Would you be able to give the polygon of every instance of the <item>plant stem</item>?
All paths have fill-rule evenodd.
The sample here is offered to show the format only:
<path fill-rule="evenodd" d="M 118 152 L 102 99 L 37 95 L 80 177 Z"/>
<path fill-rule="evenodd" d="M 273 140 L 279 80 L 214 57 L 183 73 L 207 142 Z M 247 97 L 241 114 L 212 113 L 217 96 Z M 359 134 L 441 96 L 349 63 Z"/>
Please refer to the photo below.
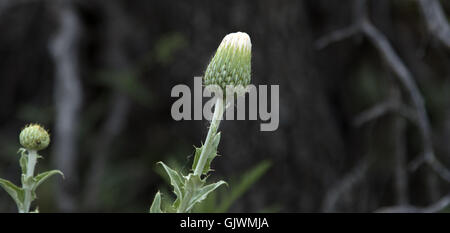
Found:
<path fill-rule="evenodd" d="M 30 207 L 32 200 L 32 186 L 34 182 L 29 182 L 29 181 L 34 175 L 34 171 L 37 159 L 37 151 L 35 150 L 28 150 L 28 155 L 27 172 L 25 177 L 24 182 L 22 185 L 25 192 L 23 207 L 24 208 L 18 212 L 23 213 L 28 213 L 30 209 Z"/>
<path fill-rule="evenodd" d="M 194 175 L 202 176 L 201 175 L 202 173 L 212 146 L 212 142 L 213 138 L 216 134 L 218 128 L 224 111 L 224 106 L 223 99 L 219 97 L 216 97 L 216 102 L 214 106 L 215 107 L 213 117 L 211 121 L 211 124 L 206 138 L 205 143 L 196 167 L 194 171 Z"/>
<path fill-rule="evenodd" d="M 223 98 L 217 97 L 214 107 L 214 113 L 212 118 L 210 127 L 199 159 L 197 165 L 194 170 L 194 174 L 200 177 L 203 172 L 208 156 L 210 153 L 212 146 L 213 137 L 215 136 L 221 120 L 224 110 Z M 177 213 L 185 213 L 191 198 L 194 190 L 187 190 L 182 201 L 177 209 Z"/>

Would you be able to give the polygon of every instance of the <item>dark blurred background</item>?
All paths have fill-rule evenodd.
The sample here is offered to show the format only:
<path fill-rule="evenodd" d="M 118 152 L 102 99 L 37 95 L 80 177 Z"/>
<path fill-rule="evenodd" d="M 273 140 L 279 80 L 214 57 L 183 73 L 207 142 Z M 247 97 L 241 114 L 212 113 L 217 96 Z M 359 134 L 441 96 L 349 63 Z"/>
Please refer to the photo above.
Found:
<path fill-rule="evenodd" d="M 230 32 L 246 31 L 252 39 L 252 84 L 280 85 L 280 126 L 275 132 L 260 132 L 260 121 L 226 121 L 221 124 L 222 138 L 219 148 L 220 156 L 211 164 L 215 170 L 209 180 L 224 179 L 231 182 L 228 188 L 223 187 L 197 211 L 264 212 L 312 212 L 445 211 L 449 201 L 450 133 L 450 31 L 445 13 L 450 16 L 450 2 L 431 0 L 356 0 L 250 1 L 44 0 L 0 0 L 0 177 L 20 183 L 20 169 L 16 152 L 20 147 L 17 134 L 28 123 L 40 123 L 50 130 L 53 143 L 41 153 L 44 157 L 38 164 L 37 170 L 61 169 L 67 178 L 53 177 L 38 190 L 37 204 L 41 212 L 147 212 L 157 190 L 162 190 L 166 201 L 173 197 L 170 188 L 156 162 L 161 161 L 189 172 L 194 146 L 200 146 L 207 133 L 208 121 L 176 121 L 171 118 L 170 110 L 175 98 L 170 97 L 171 88 L 179 83 L 193 86 L 193 76 L 201 76 L 223 37 Z M 15 204 L 2 189 L 0 193 L 0 212 L 16 212 Z"/>

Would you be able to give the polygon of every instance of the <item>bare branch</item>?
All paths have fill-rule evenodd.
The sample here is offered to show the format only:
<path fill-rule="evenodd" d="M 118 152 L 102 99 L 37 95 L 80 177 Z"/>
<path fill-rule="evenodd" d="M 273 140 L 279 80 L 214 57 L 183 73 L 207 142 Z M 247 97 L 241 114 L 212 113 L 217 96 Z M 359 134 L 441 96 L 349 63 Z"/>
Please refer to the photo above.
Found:
<path fill-rule="evenodd" d="M 318 39 L 315 44 L 316 48 L 316 49 L 320 50 L 326 47 L 330 44 L 346 39 L 358 33 L 358 29 L 357 25 L 352 25 L 352 26 L 345 28 L 339 29 L 328 34 Z"/>
<path fill-rule="evenodd" d="M 349 28 L 340 30 L 321 39 L 316 43 L 320 49 L 332 42 L 347 38 L 355 33 L 361 33 L 367 37 L 379 52 L 390 68 L 395 74 L 399 81 L 410 97 L 415 111 L 414 116 L 416 124 L 420 130 L 423 146 L 423 154 L 409 165 L 409 168 L 414 170 L 424 163 L 428 164 L 440 177 L 449 182 L 450 182 L 450 170 L 445 167 L 436 157 L 434 153 L 430 123 L 427 114 L 423 97 L 413 78 L 412 74 L 402 60 L 398 55 L 384 34 L 377 29 L 369 20 L 366 3 L 366 0 L 355 0 L 354 11 L 355 22 Z M 438 22 L 439 27 L 435 26 L 431 27 L 435 32 L 439 28 L 439 36 L 444 38 L 450 40 L 447 32 L 448 28 L 447 24 L 444 20 L 444 14 L 437 1 L 433 0 L 420 0 L 422 5 L 426 7 L 430 7 L 431 10 L 426 10 L 425 14 L 438 14 L 438 16 L 432 16 L 434 21 Z M 390 103 L 383 103 L 365 112 L 354 121 L 358 125 L 380 116 L 391 110 L 392 106 Z M 409 111 L 403 112 L 409 116 Z"/>
<path fill-rule="evenodd" d="M 320 50 L 324 48 L 333 43 L 335 43 L 353 36 L 361 33 L 361 18 L 365 17 L 366 5 L 366 0 L 356 0 L 353 11 L 354 17 L 355 19 L 353 24 L 345 28 L 338 29 L 330 33 L 323 36 L 316 41 L 315 45 L 316 49 Z"/>
<path fill-rule="evenodd" d="M 372 42 L 379 51 L 386 61 L 388 65 L 393 71 L 399 79 L 400 82 L 404 87 L 411 98 L 415 108 L 419 127 L 421 131 L 425 154 L 433 155 L 434 153 L 431 140 L 431 131 L 428 116 L 427 116 L 423 98 L 410 72 L 391 46 L 386 37 L 367 20 L 364 20 L 361 28 L 364 33 Z"/>
<path fill-rule="evenodd" d="M 411 73 L 392 47 L 387 38 L 376 28 L 371 24 L 368 18 L 364 0 L 360 1 L 356 1 L 356 11 L 359 15 L 358 17 L 360 30 L 373 44 L 379 51 L 385 60 L 409 95 L 416 111 L 417 124 L 421 132 L 423 147 L 423 153 L 424 159 L 416 160 L 415 167 L 417 167 L 424 162 L 428 164 L 438 173 L 440 177 L 448 181 L 450 171 L 443 166 L 437 159 L 435 156 L 432 143 L 431 129 L 424 102 L 423 98 L 417 86 Z"/>
<path fill-rule="evenodd" d="M 393 112 L 398 114 L 411 121 L 412 122 L 416 122 L 415 111 L 409 107 L 403 105 L 400 101 L 396 100 L 389 99 L 376 105 L 360 113 L 354 118 L 353 123 L 354 126 L 359 127 L 368 122 L 376 119 L 388 113 Z"/>
<path fill-rule="evenodd" d="M 415 82 L 411 73 L 390 44 L 386 37 L 370 23 L 367 17 L 362 18 L 361 28 L 362 32 L 369 38 L 382 55 L 390 67 L 399 79 L 400 82 L 404 87 L 410 96 L 416 111 L 417 123 L 421 132 L 425 159 L 423 161 L 430 165 L 438 174 L 442 178 L 450 182 L 450 171 L 441 164 L 435 156 L 432 143 L 431 129 L 424 102 L 423 98 Z"/>
<path fill-rule="evenodd" d="M 323 203 L 322 212 L 332 212 L 336 211 L 336 205 L 343 194 L 348 192 L 357 184 L 363 180 L 368 170 L 369 166 L 369 162 L 365 159 L 358 164 L 346 175 L 334 185 L 330 188 L 325 197 Z"/>
<path fill-rule="evenodd" d="M 382 116 L 391 111 L 395 108 L 395 106 L 392 101 L 386 101 L 381 103 L 380 103 L 360 113 L 355 117 L 353 121 L 353 125 L 358 127 L 366 123 Z"/>
<path fill-rule="evenodd" d="M 424 207 L 420 207 L 409 205 L 401 205 L 389 207 L 383 207 L 379 209 L 374 211 L 374 212 L 381 213 L 435 213 L 441 211 L 445 208 L 450 205 L 450 195 L 446 195 L 448 196 L 445 196 L 435 203 L 430 205 L 431 206 Z"/>
<path fill-rule="evenodd" d="M 437 158 L 433 156 L 434 157 L 428 157 L 426 161 L 435 172 L 442 178 L 448 182 L 450 182 L 450 172 Z"/>
<path fill-rule="evenodd" d="M 352 33 L 359 32 L 366 36 L 378 50 L 385 60 L 388 65 L 396 75 L 403 86 L 410 96 L 416 111 L 417 123 L 421 132 L 424 149 L 424 154 L 428 157 L 434 157 L 434 153 L 431 138 L 431 131 L 428 117 L 426 111 L 423 98 L 413 78 L 411 73 L 392 47 L 387 38 L 377 29 L 371 24 L 367 16 L 366 1 L 362 0 L 363 1 L 355 1 L 355 21 L 354 26 L 348 27 L 351 29 L 344 29 L 324 38 L 317 43 L 320 45 L 325 45 L 330 42 L 344 38 Z M 390 109 L 390 104 L 384 104 L 380 105 L 363 115 L 364 118 L 360 118 L 357 122 L 364 122 L 365 119 L 372 117 L 376 117 Z"/>
<path fill-rule="evenodd" d="M 409 163 L 408 168 L 412 172 L 417 170 L 422 164 L 426 162 L 425 160 L 426 160 L 425 156 L 422 154 L 420 155 L 416 157 L 418 158 L 416 158 Z"/>
<path fill-rule="evenodd" d="M 420 5 L 421 11 L 425 19 L 428 29 L 432 34 L 435 37 L 448 48 L 450 48 L 450 27 L 448 23 L 447 18 L 438 0 L 418 0 Z"/>

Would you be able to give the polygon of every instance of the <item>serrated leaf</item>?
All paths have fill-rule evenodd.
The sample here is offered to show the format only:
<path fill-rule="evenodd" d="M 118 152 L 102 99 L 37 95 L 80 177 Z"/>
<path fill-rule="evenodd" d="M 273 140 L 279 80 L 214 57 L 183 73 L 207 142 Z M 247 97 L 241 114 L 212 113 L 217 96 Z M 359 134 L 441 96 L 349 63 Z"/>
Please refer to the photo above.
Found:
<path fill-rule="evenodd" d="M 9 181 L 4 179 L 1 179 L 0 177 L 0 185 L 12 198 L 16 203 L 19 209 L 20 209 L 23 204 L 24 200 L 24 193 L 23 189 L 18 187 Z"/>
<path fill-rule="evenodd" d="M 219 131 L 214 137 L 210 148 L 208 152 L 204 152 L 207 153 L 207 160 L 204 167 L 202 174 L 206 175 L 207 173 L 211 171 L 211 163 L 213 160 L 217 155 L 217 148 L 220 142 L 221 134 Z M 201 154 L 203 149 L 205 148 L 205 145 L 204 145 L 200 148 L 195 148 L 196 152 L 195 150 L 194 162 L 193 163 L 192 170 L 195 170 L 196 167 Z"/>
<path fill-rule="evenodd" d="M 207 197 L 207 198 L 200 203 L 197 204 L 193 207 L 192 212 L 197 213 L 215 213 L 218 205 L 218 201 L 221 201 L 221 199 L 219 199 L 219 193 L 223 193 L 221 192 L 211 192 Z"/>
<path fill-rule="evenodd" d="M 163 213 L 161 209 L 161 195 L 159 191 L 158 190 L 157 194 L 156 194 L 152 204 L 149 211 L 151 213 Z"/>
<path fill-rule="evenodd" d="M 175 209 L 176 209 L 182 200 L 183 198 L 185 178 L 176 171 L 172 169 L 166 165 L 162 162 L 158 162 L 158 164 L 161 164 L 166 172 L 169 176 L 171 184 L 174 188 L 174 192 L 177 197 L 173 205 Z"/>
<path fill-rule="evenodd" d="M 210 193 L 219 187 L 224 184 L 226 185 L 227 184 L 226 182 L 221 180 L 215 183 L 207 185 L 198 189 L 196 189 L 196 191 L 192 197 L 188 206 L 186 210 L 188 212 L 193 208 L 195 204 L 199 203 L 205 199 Z"/>
<path fill-rule="evenodd" d="M 52 176 L 56 174 L 60 174 L 64 179 L 64 175 L 61 171 L 57 170 L 53 170 L 45 172 L 39 174 L 33 178 L 35 185 L 34 185 L 32 190 L 35 191 L 39 185 L 43 183 L 46 180 Z"/>

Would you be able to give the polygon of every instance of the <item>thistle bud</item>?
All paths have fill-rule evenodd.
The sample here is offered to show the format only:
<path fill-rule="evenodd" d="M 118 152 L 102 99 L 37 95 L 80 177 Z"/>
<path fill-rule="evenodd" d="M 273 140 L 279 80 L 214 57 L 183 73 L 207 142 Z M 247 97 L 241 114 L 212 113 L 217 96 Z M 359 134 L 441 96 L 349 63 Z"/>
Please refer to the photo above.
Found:
<path fill-rule="evenodd" d="M 23 129 L 19 135 L 20 143 L 22 146 L 29 150 L 34 150 L 38 151 L 44 149 L 49 145 L 50 141 L 50 137 L 48 133 L 44 128 L 37 124 L 30 124 Z"/>
<path fill-rule="evenodd" d="M 250 83 L 251 77 L 251 41 L 249 36 L 247 33 L 239 32 L 226 35 L 222 41 L 207 68 L 204 77 L 204 86 L 212 85 L 216 85 L 220 87 L 225 94 L 227 84 L 228 85 L 234 87 L 241 87 L 245 88 Z"/>

